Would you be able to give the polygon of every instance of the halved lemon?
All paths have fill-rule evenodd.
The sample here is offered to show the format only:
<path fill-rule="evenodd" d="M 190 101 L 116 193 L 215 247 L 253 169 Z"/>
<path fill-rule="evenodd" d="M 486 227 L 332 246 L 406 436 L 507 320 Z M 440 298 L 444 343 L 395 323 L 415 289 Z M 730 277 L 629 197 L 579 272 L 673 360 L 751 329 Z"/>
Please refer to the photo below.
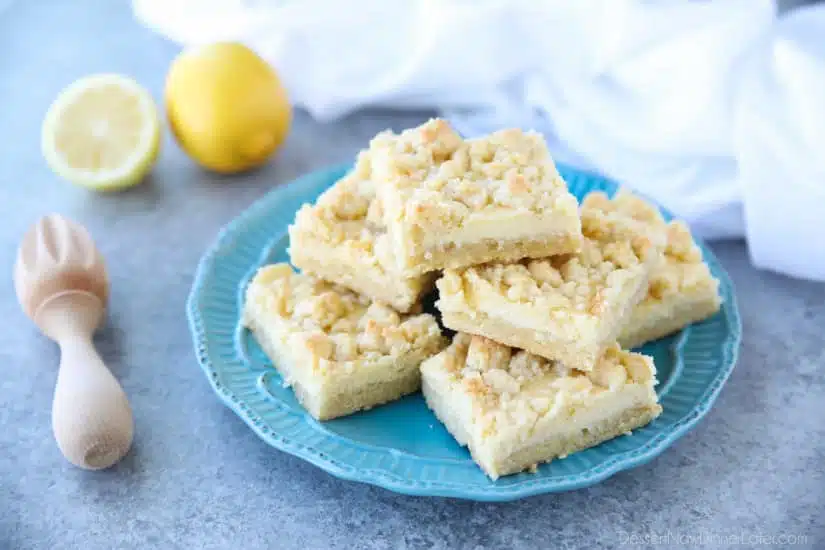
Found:
<path fill-rule="evenodd" d="M 74 183 L 99 191 L 113 191 L 139 184 L 153 166 L 160 148 L 160 121 L 157 109 L 149 92 L 131 78 L 116 74 L 95 74 L 77 80 L 62 91 L 51 105 L 45 117 L 42 130 L 42 151 L 49 165 L 57 174 Z"/>

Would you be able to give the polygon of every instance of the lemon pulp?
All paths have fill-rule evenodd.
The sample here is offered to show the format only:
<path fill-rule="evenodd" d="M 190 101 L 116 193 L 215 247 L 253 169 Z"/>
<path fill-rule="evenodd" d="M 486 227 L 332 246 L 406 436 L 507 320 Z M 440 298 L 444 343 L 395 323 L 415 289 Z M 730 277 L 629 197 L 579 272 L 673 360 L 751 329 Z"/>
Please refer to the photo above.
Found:
<path fill-rule="evenodd" d="M 121 189 L 139 183 L 153 166 L 158 154 L 160 142 L 160 123 L 158 113 L 151 95 L 135 81 L 123 75 L 111 74 L 98 74 L 81 78 L 62 91 L 49 108 L 43 123 L 42 140 L 43 153 L 50 167 L 59 175 L 76 184 L 102 191 Z"/>

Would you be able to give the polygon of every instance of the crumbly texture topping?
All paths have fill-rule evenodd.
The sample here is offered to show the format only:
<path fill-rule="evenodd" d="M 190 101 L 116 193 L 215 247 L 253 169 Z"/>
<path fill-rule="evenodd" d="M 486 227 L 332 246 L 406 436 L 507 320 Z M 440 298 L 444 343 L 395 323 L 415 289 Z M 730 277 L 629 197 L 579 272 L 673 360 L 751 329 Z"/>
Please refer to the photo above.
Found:
<path fill-rule="evenodd" d="M 611 345 L 590 374 L 570 369 L 560 363 L 500 344 L 482 337 L 458 333 L 447 350 L 442 353 L 446 356 L 445 367 L 467 392 L 471 393 L 483 412 L 502 410 L 517 412 L 521 408 L 532 409 L 533 413 L 545 413 L 562 394 L 566 401 L 579 402 L 600 391 L 616 391 L 629 383 L 646 383 L 652 381 L 656 373 L 650 359 L 642 355 L 621 350 L 616 344 Z"/>
<path fill-rule="evenodd" d="M 670 296 L 694 292 L 698 289 L 713 287 L 714 291 L 718 286 L 718 281 L 712 277 L 709 267 L 703 261 L 701 250 L 693 239 L 687 225 L 680 221 L 673 221 L 667 227 L 667 245 L 664 256 L 664 262 L 651 273 L 648 294 L 648 299 L 661 300 Z"/>
<path fill-rule="evenodd" d="M 449 294 L 463 292 L 463 284 L 483 281 L 493 287 L 497 293 L 515 303 L 533 303 L 544 309 L 585 313 L 598 316 L 605 310 L 610 288 L 617 288 L 650 260 L 652 255 L 661 253 L 663 242 L 659 234 L 663 234 L 665 223 L 659 212 L 645 201 L 626 192 L 621 192 L 612 200 L 602 193 L 591 193 L 582 204 L 582 230 L 585 237 L 579 254 L 524 261 L 508 264 L 491 264 L 470 267 L 464 270 L 446 270 L 439 286 L 442 292 Z"/>
<path fill-rule="evenodd" d="M 263 307 L 284 320 L 291 326 L 289 345 L 307 349 L 317 358 L 330 362 L 342 362 L 385 356 L 396 356 L 418 350 L 436 353 L 442 344 L 440 330 L 434 318 L 430 314 L 402 315 L 391 308 L 378 302 L 374 302 L 342 287 L 311 276 L 295 273 L 288 264 L 277 264 L 261 268 L 250 285 L 250 299 L 263 300 Z"/>
<path fill-rule="evenodd" d="M 539 134 L 515 129 L 500 130 L 482 138 L 464 140 L 442 119 L 433 119 L 418 127 L 400 133 L 384 132 L 374 138 L 370 146 L 374 151 L 374 169 L 380 180 L 388 182 L 403 208 L 402 216 L 429 226 L 454 227 L 470 214 L 487 209 L 515 209 L 539 212 L 547 210 L 562 210 L 573 213 L 577 207 L 576 199 L 569 193 L 550 156 L 543 138 Z"/>
<path fill-rule="evenodd" d="M 591 263 L 600 260 L 599 252 L 605 255 L 616 256 L 620 255 L 630 262 L 634 261 L 631 255 L 643 262 L 653 255 L 660 254 L 665 245 L 666 222 L 657 208 L 642 198 L 625 189 L 620 189 L 611 199 L 604 192 L 591 192 L 584 199 L 581 206 L 582 232 L 591 244 L 590 248 L 595 256 Z"/>
<path fill-rule="evenodd" d="M 367 254 L 379 257 L 389 252 L 383 221 L 383 214 L 380 201 L 376 199 L 375 187 L 371 175 L 369 151 L 362 151 L 358 156 L 357 162 L 350 172 L 320 196 L 314 205 L 304 205 L 297 213 L 294 227 L 295 231 L 308 233 L 332 245 L 345 244 L 361 250 Z M 391 260 L 387 259 L 384 265 L 391 265 Z"/>

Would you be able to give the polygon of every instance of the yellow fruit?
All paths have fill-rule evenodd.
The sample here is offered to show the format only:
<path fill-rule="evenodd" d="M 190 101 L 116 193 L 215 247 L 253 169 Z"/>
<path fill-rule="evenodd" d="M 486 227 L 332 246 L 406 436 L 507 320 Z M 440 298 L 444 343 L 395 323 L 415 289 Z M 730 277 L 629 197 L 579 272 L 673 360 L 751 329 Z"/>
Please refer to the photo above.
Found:
<path fill-rule="evenodd" d="M 238 43 L 218 43 L 184 51 L 173 61 L 167 76 L 165 94 L 167 116 L 175 138 L 188 155 L 205 168 L 221 173 L 235 173 L 261 165 L 276 151 L 286 138 L 291 124 L 292 112 L 286 92 L 274 70 L 260 57 L 250 49 Z"/>
<path fill-rule="evenodd" d="M 100 191 L 111 191 L 125 188 L 139 183 L 154 165 L 160 146 L 160 122 L 157 110 L 150 94 L 131 78 L 115 74 L 95 74 L 77 80 L 62 91 L 49 108 L 43 123 L 41 141 L 42 151 L 50 167 L 59 175 L 74 183 Z"/>

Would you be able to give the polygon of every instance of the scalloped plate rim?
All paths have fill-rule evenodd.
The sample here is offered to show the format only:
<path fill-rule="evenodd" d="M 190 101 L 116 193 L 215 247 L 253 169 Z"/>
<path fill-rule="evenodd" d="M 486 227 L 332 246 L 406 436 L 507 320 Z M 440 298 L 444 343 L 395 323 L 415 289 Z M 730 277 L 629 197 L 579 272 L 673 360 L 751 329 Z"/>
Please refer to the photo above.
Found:
<path fill-rule="evenodd" d="M 741 340 L 741 321 L 733 283 L 726 271 L 703 242 L 697 239 L 703 253 L 718 268 L 715 274 L 720 280 L 720 288 L 728 288 L 726 324 L 729 332 L 722 347 L 723 356 L 719 370 L 704 388 L 697 404 L 669 428 L 658 433 L 642 446 L 626 451 L 613 454 L 603 462 L 588 470 L 561 478 L 534 477 L 506 485 L 491 484 L 483 486 L 477 484 L 422 481 L 411 479 L 400 480 L 380 471 L 343 465 L 321 450 L 312 448 L 280 435 L 259 415 L 253 411 L 228 387 L 219 381 L 219 373 L 205 349 L 208 335 L 199 307 L 199 298 L 218 259 L 219 252 L 232 242 L 243 223 L 270 208 L 270 203 L 287 190 L 306 185 L 309 181 L 326 176 L 332 182 L 331 175 L 343 173 L 352 163 L 344 163 L 309 172 L 275 188 L 254 202 L 221 229 L 199 261 L 186 305 L 187 318 L 197 359 L 213 390 L 224 404 L 237 415 L 262 439 L 271 446 L 308 462 L 338 478 L 375 485 L 399 493 L 414 496 L 432 496 L 482 501 L 503 502 L 544 494 L 574 490 L 598 484 L 619 472 L 643 465 L 651 461 L 698 424 L 711 409 L 737 362 Z M 617 188 L 617 184 L 608 178 L 558 163 L 559 169 L 593 181 L 595 185 Z M 674 347 L 682 348 L 689 328 L 679 337 Z M 667 210 L 659 206 L 666 218 L 673 217 Z M 676 354 L 678 363 L 683 361 L 681 354 Z"/>

